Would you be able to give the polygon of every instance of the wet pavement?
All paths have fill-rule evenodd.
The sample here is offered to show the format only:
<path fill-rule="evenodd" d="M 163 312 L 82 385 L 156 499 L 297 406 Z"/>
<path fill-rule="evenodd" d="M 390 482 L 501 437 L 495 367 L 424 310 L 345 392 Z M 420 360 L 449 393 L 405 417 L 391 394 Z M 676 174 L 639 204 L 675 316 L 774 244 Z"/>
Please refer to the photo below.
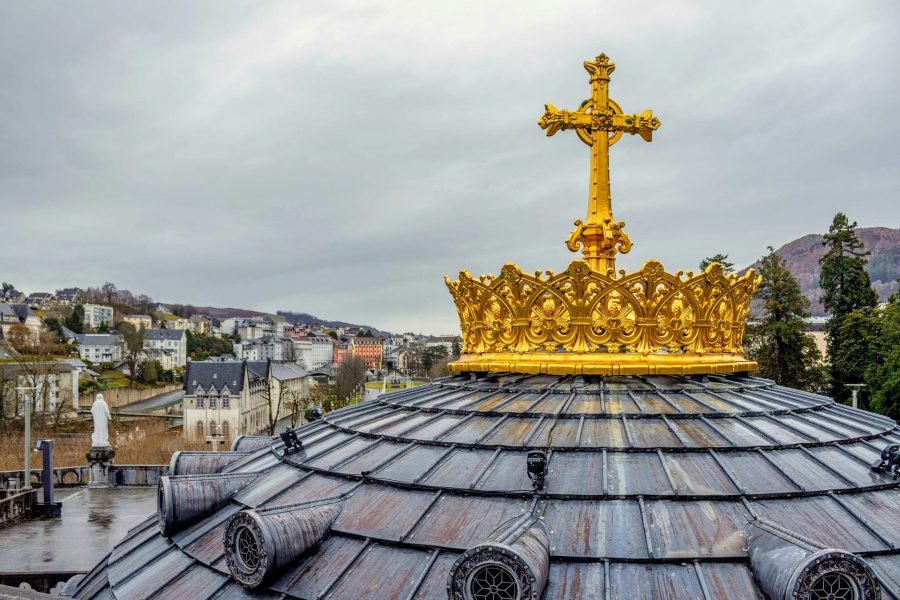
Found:
<path fill-rule="evenodd" d="M 63 505 L 62 518 L 19 522 L 0 529 L 0 573 L 62 571 L 88 571 L 133 527 L 155 510 L 156 487 L 58 490 L 57 498 Z"/>

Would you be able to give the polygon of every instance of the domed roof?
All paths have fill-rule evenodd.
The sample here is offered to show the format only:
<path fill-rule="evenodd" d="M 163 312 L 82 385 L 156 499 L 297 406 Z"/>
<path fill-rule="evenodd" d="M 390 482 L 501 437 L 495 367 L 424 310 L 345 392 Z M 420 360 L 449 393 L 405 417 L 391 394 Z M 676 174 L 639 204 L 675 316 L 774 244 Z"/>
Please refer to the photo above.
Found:
<path fill-rule="evenodd" d="M 210 461 L 207 453 L 176 455 L 167 485 L 182 482 L 195 495 L 171 493 L 176 510 L 161 499 L 160 513 L 133 530 L 78 587 L 75 597 L 173 597 L 188 590 L 190 598 L 447 598 L 452 573 L 504 527 L 533 532 L 532 555 L 546 553 L 546 573 L 539 564 L 529 570 L 535 596 L 521 594 L 529 577 L 512 581 L 511 594 L 461 595 L 466 598 L 774 598 L 769 586 L 802 586 L 802 577 L 791 574 L 797 565 L 827 565 L 820 553 L 842 551 L 844 573 L 854 560 L 871 571 L 884 598 L 900 598 L 900 481 L 872 469 L 886 447 L 900 443 L 895 421 L 844 406 L 825 397 L 781 387 L 760 378 L 729 376 L 588 377 L 510 374 L 459 375 L 334 412 L 295 431 L 303 447 L 287 454 L 284 441 L 243 438 L 225 460 Z M 258 588 L 245 588 L 236 581 L 226 559 L 226 529 L 237 514 L 250 512 L 263 520 L 295 511 L 302 521 L 319 506 L 331 511 L 315 514 L 316 532 L 281 537 L 309 541 L 297 554 L 264 574 Z M 538 488 L 529 476 L 529 451 L 546 454 L 545 482 Z M 527 555 L 507 539 L 505 546 L 514 558 Z M 159 530 L 162 522 L 175 525 L 165 538 Z M 220 473 L 197 475 L 198 464 Z M 194 507 L 196 515 L 184 517 L 179 507 Z M 274 555 L 287 556 L 277 541 Z M 247 444 L 264 446 L 245 453 Z"/>

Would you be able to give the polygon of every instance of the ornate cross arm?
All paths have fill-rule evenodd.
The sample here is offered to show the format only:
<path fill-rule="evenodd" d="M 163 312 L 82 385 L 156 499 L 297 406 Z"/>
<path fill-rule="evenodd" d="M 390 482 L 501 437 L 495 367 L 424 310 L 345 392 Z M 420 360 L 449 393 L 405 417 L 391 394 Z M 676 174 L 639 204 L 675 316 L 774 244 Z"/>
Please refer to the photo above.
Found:
<path fill-rule="evenodd" d="M 550 104 L 545 105 L 545 111 L 538 123 L 549 138 L 558 132 L 570 129 L 575 129 L 581 139 L 589 145 L 593 145 L 589 132 L 596 131 L 619 132 L 639 135 L 646 141 L 652 141 L 652 132 L 659 128 L 661 121 L 653 115 L 652 110 L 647 110 L 640 114 L 623 114 L 614 103 L 610 102 L 610 110 L 605 114 L 594 114 L 581 109 L 577 111 L 561 110 Z M 618 141 L 618 136 L 614 136 L 616 140 L 610 139 L 610 145 Z"/>

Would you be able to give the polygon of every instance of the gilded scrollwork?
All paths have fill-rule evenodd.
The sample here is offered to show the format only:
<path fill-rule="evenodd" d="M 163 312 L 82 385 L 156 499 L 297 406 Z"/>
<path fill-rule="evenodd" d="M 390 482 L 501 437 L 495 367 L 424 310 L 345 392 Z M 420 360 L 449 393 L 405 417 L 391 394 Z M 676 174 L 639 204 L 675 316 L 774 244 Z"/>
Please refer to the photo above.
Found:
<path fill-rule="evenodd" d="M 725 274 L 720 265 L 714 264 L 698 275 L 688 272 L 667 273 L 658 261 L 650 261 L 638 272 L 620 275 L 599 273 L 580 260 L 573 261 L 564 273 L 525 273 L 513 263 L 505 265 L 499 277 L 487 276 L 476 279 L 464 270 L 456 281 L 446 280 L 459 313 L 465 353 L 550 351 L 628 353 L 708 354 L 741 353 L 745 321 L 749 311 L 751 298 L 761 280 L 751 269 L 743 275 Z"/>

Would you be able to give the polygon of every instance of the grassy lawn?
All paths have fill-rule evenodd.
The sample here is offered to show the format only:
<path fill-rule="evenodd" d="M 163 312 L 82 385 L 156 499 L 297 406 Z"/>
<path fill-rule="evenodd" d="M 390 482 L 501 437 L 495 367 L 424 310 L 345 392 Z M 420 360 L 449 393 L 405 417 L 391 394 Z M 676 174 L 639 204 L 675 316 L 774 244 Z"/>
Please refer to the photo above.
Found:
<path fill-rule="evenodd" d="M 102 378 L 109 388 L 117 388 L 128 387 L 129 381 L 127 377 L 119 371 L 113 370 L 106 370 L 101 373 Z"/>
<path fill-rule="evenodd" d="M 397 384 L 392 384 L 388 381 L 386 388 L 388 392 L 396 390 L 421 386 L 427 382 L 413 380 L 407 385 L 404 380 Z M 382 381 L 376 381 L 366 382 L 365 387 L 368 389 L 382 389 Z"/>

